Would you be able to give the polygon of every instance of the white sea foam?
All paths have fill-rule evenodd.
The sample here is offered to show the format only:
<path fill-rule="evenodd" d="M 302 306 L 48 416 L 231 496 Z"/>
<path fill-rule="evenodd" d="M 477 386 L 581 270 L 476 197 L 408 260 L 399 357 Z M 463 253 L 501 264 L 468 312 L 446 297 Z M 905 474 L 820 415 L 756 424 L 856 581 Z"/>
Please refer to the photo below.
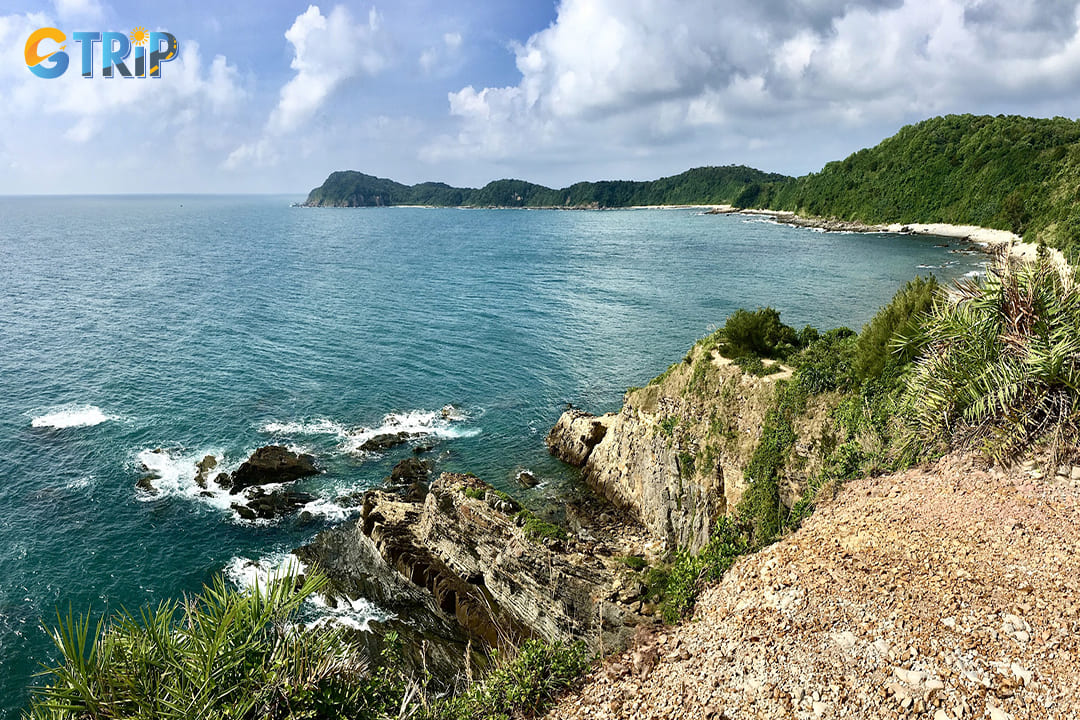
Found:
<path fill-rule="evenodd" d="M 332 501 L 320 498 L 303 505 L 302 512 L 308 512 L 315 516 L 323 518 L 331 522 L 341 522 L 360 510 L 360 507 L 350 508 L 346 508 L 338 505 Z"/>
<path fill-rule="evenodd" d="M 355 454 L 362 452 L 361 447 L 367 441 L 380 435 L 404 433 L 417 437 L 435 437 L 449 439 L 475 436 L 480 434 L 480 428 L 460 426 L 472 419 L 470 414 L 452 405 L 447 405 L 437 411 L 419 410 L 386 414 L 377 426 L 349 427 L 332 419 L 318 418 L 310 420 L 266 423 L 259 430 L 264 433 L 283 436 L 320 435 L 336 438 L 340 443 L 340 451 Z"/>
<path fill-rule="evenodd" d="M 88 488 L 94 484 L 95 480 L 94 476 L 85 476 L 69 482 L 65 485 L 65 489 L 74 490 L 80 490 Z"/>
<path fill-rule="evenodd" d="M 327 624 L 339 624 L 360 631 L 369 632 L 371 621 L 385 622 L 395 616 L 385 611 L 367 599 L 361 598 L 354 600 L 342 597 L 337 599 L 337 606 L 332 608 L 324 596 L 316 595 L 311 598 L 309 603 L 320 616 L 306 626 L 310 628 L 320 627 Z"/>
<path fill-rule="evenodd" d="M 31 426 L 37 428 L 53 428 L 58 429 L 95 426 L 104 422 L 119 419 L 118 417 L 106 414 L 99 407 L 91 405 L 67 405 L 55 408 L 43 414 L 32 417 Z"/>
<path fill-rule="evenodd" d="M 298 575 L 306 572 L 306 565 L 294 554 L 281 552 L 272 554 L 258 560 L 236 557 L 232 558 L 224 569 L 225 577 L 242 590 L 254 590 L 258 588 L 264 589 L 273 581 L 292 575 Z"/>
<path fill-rule="evenodd" d="M 265 424 L 260 428 L 261 432 L 269 434 L 278 434 L 290 436 L 297 435 L 330 435 L 344 438 L 348 432 L 346 428 L 340 424 L 331 420 L 321 418 L 306 422 L 289 422 L 281 423 L 273 422 Z"/>
<path fill-rule="evenodd" d="M 221 455 L 213 451 L 189 453 L 178 451 L 163 450 L 159 448 L 142 450 L 137 456 L 138 464 L 148 472 L 158 476 L 150 481 L 157 493 L 139 491 L 138 498 L 144 501 L 151 501 L 164 497 L 177 496 L 197 500 L 218 509 L 227 510 L 237 498 L 216 483 L 213 479 L 219 473 L 229 471 L 224 465 Z M 218 462 L 218 466 L 208 475 L 206 488 L 201 487 L 195 480 L 197 472 L 196 463 L 208 455 L 213 455 Z"/>
<path fill-rule="evenodd" d="M 273 580 L 305 573 L 308 566 L 293 554 L 280 552 L 271 554 L 257 560 L 239 557 L 232 558 L 224 569 L 225 577 L 241 590 L 252 591 L 267 587 Z M 306 607 L 311 614 L 317 616 L 307 627 L 319 627 L 329 623 L 340 624 L 357 630 L 368 631 L 372 621 L 386 621 L 394 616 L 364 598 L 353 600 L 342 597 L 332 604 L 326 596 L 314 595 L 307 600 Z"/>

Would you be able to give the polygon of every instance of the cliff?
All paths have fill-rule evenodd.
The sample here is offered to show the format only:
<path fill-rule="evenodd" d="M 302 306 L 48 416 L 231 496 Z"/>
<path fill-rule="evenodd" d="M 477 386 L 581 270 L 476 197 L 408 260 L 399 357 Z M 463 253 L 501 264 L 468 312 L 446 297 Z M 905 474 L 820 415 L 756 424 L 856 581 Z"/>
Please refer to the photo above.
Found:
<path fill-rule="evenodd" d="M 791 377 L 790 368 L 762 377 L 749 374 L 723 356 L 706 340 L 695 345 L 681 362 L 675 364 L 646 387 L 628 390 L 620 412 L 597 417 L 578 410 L 565 411 L 546 439 L 552 454 L 583 469 L 584 480 L 594 491 L 634 517 L 671 548 L 684 547 L 696 551 L 705 545 L 717 518 L 734 510 L 748 485 L 745 470 L 761 438 L 766 414 L 773 404 L 778 382 Z M 796 438 L 780 479 L 781 500 L 790 508 L 802 494 L 808 479 L 817 473 L 825 456 L 834 448 L 829 414 L 838 400 L 834 394 L 815 395 L 793 425 Z"/>
<path fill-rule="evenodd" d="M 615 533 L 583 514 L 574 536 L 545 523 L 474 476 L 444 473 L 434 481 L 423 501 L 409 501 L 389 492 L 371 491 L 365 495 L 361 518 L 320 534 L 311 545 L 297 552 L 304 559 L 317 561 L 341 592 L 351 597 L 367 597 L 392 612 L 411 615 L 420 608 L 434 629 L 453 623 L 485 646 L 496 647 L 536 637 L 550 642 L 583 640 L 596 650 L 624 647 L 637 625 L 655 622 L 651 614 L 641 614 L 643 589 L 634 577 L 634 572 L 615 558 L 635 548 L 622 527 Z"/>

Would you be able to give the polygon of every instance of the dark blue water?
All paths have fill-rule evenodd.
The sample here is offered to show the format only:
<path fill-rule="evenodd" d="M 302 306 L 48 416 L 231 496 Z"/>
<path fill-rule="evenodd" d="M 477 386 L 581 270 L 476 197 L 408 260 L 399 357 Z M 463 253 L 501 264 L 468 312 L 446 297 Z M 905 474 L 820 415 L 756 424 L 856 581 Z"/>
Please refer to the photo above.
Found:
<path fill-rule="evenodd" d="M 260 558 L 282 553 L 343 516 L 334 498 L 378 483 L 410 448 L 375 457 L 356 453 L 358 443 L 380 429 L 403 428 L 426 433 L 442 470 L 470 471 L 509 490 L 519 469 L 530 468 L 544 480 L 532 499 L 552 494 L 574 478 L 545 452 L 543 436 L 567 402 L 596 410 L 617 409 L 623 390 L 652 378 L 738 307 L 775 306 L 790 325 L 861 326 L 900 284 L 929 264 L 942 279 L 977 268 L 982 258 L 948 253 L 926 238 L 817 233 L 734 216 L 705 216 L 686 210 L 586 212 L 425 209 L 308 210 L 289 207 L 290 197 L 132 197 L 128 198 L 0 198 L 0 670 L 0 713 L 13 716 L 25 702 L 30 675 L 52 652 L 38 621 L 63 608 L 137 606 L 194 590 L 237 558 Z M 320 498 L 312 525 L 238 523 L 223 495 L 203 499 L 192 481 L 195 460 L 212 453 L 229 470 L 256 448 L 274 440 L 313 452 L 327 473 L 304 484 Z M 145 463 L 162 474 L 154 497 L 134 488 Z"/>

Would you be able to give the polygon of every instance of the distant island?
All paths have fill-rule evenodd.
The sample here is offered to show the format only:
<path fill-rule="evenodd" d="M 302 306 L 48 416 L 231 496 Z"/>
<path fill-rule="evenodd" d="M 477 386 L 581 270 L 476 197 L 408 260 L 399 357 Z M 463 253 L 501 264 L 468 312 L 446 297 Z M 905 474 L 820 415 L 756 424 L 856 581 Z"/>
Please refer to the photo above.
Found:
<path fill-rule="evenodd" d="M 1016 116 L 948 115 L 906 126 L 882 143 L 826 165 L 821 171 L 796 178 L 742 166 L 703 167 L 651 181 L 614 181 L 581 182 L 558 190 L 514 178 L 498 180 L 477 189 L 453 187 L 444 183 L 426 182 L 410 186 L 354 171 L 334 171 L 321 186 L 310 191 L 304 207 L 370 207 L 404 205 L 460 207 L 610 209 L 642 206 L 715 205 L 791 211 L 802 215 L 865 223 L 948 223 L 1009 230 L 1029 241 L 1058 248 L 1074 263 L 1080 260 L 1080 122 L 1064 118 L 1039 119 Z"/>

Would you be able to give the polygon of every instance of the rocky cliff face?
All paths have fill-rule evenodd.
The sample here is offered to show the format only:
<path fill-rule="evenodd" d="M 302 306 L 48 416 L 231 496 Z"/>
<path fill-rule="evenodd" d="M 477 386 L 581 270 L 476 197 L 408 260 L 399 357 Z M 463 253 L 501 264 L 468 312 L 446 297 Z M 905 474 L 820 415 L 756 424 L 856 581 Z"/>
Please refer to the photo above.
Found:
<path fill-rule="evenodd" d="M 654 620 L 638 614 L 643 587 L 626 577 L 634 573 L 613 558 L 621 549 L 555 533 L 547 536 L 514 501 L 473 476 L 444 473 L 432 484 L 425 500 L 412 502 L 390 493 L 373 490 L 365 495 L 362 516 L 356 521 L 326 532 L 300 554 L 305 560 L 317 560 L 337 586 L 354 595 L 369 598 L 393 612 L 408 613 L 417 607 L 435 619 L 431 630 L 436 630 L 448 621 L 466 630 L 471 637 L 493 647 L 535 636 L 550 641 L 583 639 L 595 647 L 609 649 L 623 647 L 639 624 Z"/>
<path fill-rule="evenodd" d="M 701 343 L 647 387 L 629 390 L 619 413 L 595 417 L 576 409 L 565 412 L 546 439 L 553 454 L 583 469 L 584 479 L 596 492 L 640 520 L 642 524 L 671 547 L 688 547 L 695 551 L 704 545 L 717 518 L 734 510 L 748 484 L 743 473 L 760 439 L 764 418 L 774 400 L 777 383 L 790 377 L 789 369 L 762 378 L 748 374 Z M 782 483 L 782 500 L 790 506 L 800 497 L 807 479 L 820 469 L 822 455 L 831 448 L 828 415 L 836 401 L 827 395 L 814 398 L 795 426 L 797 440 Z"/>

